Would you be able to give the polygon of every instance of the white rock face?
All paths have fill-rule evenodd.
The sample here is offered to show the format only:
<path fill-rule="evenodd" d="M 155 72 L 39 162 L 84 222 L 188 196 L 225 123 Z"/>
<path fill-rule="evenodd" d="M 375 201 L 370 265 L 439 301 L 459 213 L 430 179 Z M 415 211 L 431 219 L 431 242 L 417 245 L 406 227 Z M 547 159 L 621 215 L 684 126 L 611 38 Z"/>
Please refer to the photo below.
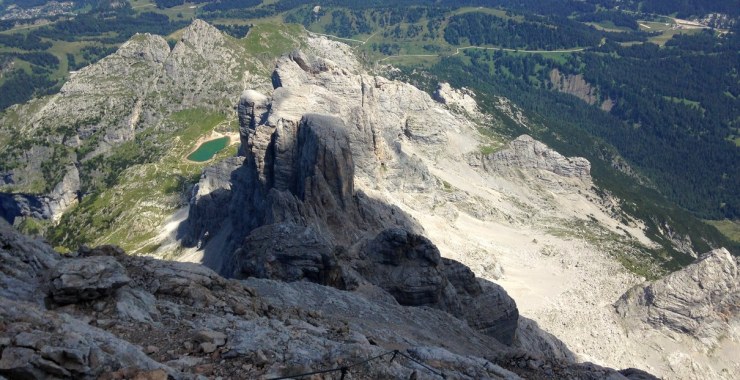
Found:
<path fill-rule="evenodd" d="M 522 135 L 510 143 L 507 148 L 484 157 L 484 166 L 487 170 L 503 172 L 511 168 L 522 169 L 532 169 L 550 172 L 562 177 L 575 177 L 585 181 L 590 181 L 590 162 L 584 158 L 579 157 L 571 158 L 565 157 L 538 141 L 527 135 Z"/>
<path fill-rule="evenodd" d="M 80 182 L 79 171 L 76 166 L 71 165 L 60 183 L 56 186 L 48 198 L 48 202 L 52 219 L 56 222 L 60 219 L 63 213 L 78 203 L 78 192 L 80 188 Z"/>
<path fill-rule="evenodd" d="M 635 328 L 640 328 L 640 322 L 655 328 L 670 330 L 677 333 L 686 334 L 697 339 L 710 347 L 720 345 L 720 340 L 725 339 L 740 327 L 740 316 L 737 311 L 740 306 L 740 277 L 738 273 L 738 260 L 729 253 L 725 248 L 711 251 L 703 255 L 693 264 L 652 283 L 635 287 L 626 293 L 615 305 L 617 312 Z"/>
<path fill-rule="evenodd" d="M 474 95 L 474 93 L 466 89 L 454 89 L 447 83 L 440 83 L 434 95 L 437 100 L 451 107 L 457 107 L 473 115 L 479 114 L 479 110 Z"/>

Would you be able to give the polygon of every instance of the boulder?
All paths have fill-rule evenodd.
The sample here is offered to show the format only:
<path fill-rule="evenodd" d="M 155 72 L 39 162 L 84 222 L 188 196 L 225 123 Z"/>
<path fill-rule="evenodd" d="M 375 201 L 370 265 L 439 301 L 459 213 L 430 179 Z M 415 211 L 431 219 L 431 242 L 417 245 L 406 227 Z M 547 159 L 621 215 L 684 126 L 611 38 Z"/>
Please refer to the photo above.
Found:
<path fill-rule="evenodd" d="M 49 295 L 54 302 L 61 305 L 87 301 L 111 295 L 119 288 L 131 282 L 123 266 L 114 258 L 109 256 L 94 256 L 84 258 L 63 260 L 49 272 L 48 277 L 50 290 Z"/>
<path fill-rule="evenodd" d="M 50 246 L 39 239 L 32 239 L 17 232 L 4 220 L 0 217 L 0 297 L 6 297 L 27 302 L 42 303 L 44 298 L 37 292 L 37 288 L 41 283 L 45 273 L 59 263 L 59 257 Z"/>
<path fill-rule="evenodd" d="M 132 288 L 128 286 L 124 286 L 117 291 L 116 298 L 116 309 L 118 316 L 121 320 L 130 320 L 145 323 L 153 323 L 160 319 L 160 314 L 156 306 L 156 298 L 150 293 L 140 289 Z"/>

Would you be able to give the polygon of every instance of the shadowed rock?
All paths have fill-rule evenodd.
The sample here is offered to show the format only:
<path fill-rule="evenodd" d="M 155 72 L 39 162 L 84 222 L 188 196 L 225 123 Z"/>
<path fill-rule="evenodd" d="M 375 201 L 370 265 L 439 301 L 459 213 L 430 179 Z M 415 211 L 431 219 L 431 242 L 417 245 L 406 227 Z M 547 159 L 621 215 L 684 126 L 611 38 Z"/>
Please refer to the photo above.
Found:
<path fill-rule="evenodd" d="M 364 279 L 390 293 L 401 305 L 433 307 L 447 312 L 468 322 L 470 326 L 509 345 L 513 343 L 519 316 L 516 305 L 503 288 L 487 281 L 479 280 L 469 268 L 456 261 L 442 258 L 438 249 L 425 237 L 396 228 L 383 231 L 360 248 L 360 261 L 352 262 Z"/>
<path fill-rule="evenodd" d="M 454 289 L 444 275 L 444 269 L 439 251 L 429 240 L 422 236 L 410 233 L 402 229 L 395 228 L 383 231 L 361 248 L 360 258 L 366 258 L 358 269 L 365 279 L 389 292 L 400 304 L 411 306 L 438 306 L 445 305 L 444 309 L 457 310 Z"/>
<path fill-rule="evenodd" d="M 337 265 L 336 259 L 333 254 L 333 247 L 320 235 L 310 227 L 305 227 L 290 223 L 277 223 L 258 228 L 248 235 L 243 246 L 235 252 L 234 277 L 243 278 L 251 277 L 268 278 L 284 281 L 296 281 L 304 279 L 317 283 L 326 284 L 331 282 L 331 274 L 336 271 Z"/>

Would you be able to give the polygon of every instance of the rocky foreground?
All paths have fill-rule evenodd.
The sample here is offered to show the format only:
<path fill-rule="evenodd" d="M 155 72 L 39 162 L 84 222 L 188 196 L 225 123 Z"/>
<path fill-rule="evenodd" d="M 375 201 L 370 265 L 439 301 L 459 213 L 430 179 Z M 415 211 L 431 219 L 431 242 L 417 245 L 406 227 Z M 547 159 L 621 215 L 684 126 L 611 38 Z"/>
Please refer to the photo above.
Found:
<path fill-rule="evenodd" d="M 83 248 L 71 255 L 58 255 L 44 242 L 27 238 L 0 220 L 0 377 L 11 379 L 88 378 L 114 379 L 267 378 L 286 376 L 349 365 L 396 350 L 400 351 L 391 362 L 392 355 L 349 368 L 348 378 L 453 378 L 468 379 L 567 378 L 599 379 L 650 378 L 638 370 L 617 371 L 593 365 L 550 359 L 537 353 L 511 348 L 447 313 L 432 308 L 400 306 L 391 295 L 372 285 L 351 293 L 308 282 L 287 283 L 255 279 L 244 281 L 228 280 L 198 264 L 170 262 L 130 256 L 114 246 Z M 325 378 L 339 378 L 340 372 L 327 374 Z"/>

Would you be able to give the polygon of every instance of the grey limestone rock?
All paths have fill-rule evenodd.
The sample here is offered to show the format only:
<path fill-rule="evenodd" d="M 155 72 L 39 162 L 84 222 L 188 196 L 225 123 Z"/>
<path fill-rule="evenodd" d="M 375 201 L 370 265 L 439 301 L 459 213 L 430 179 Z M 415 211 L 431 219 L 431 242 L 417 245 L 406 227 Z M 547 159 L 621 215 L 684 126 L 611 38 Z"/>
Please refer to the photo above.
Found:
<path fill-rule="evenodd" d="M 725 248 L 719 248 L 706 253 L 691 265 L 654 282 L 636 286 L 623 295 L 615 304 L 616 312 L 634 327 L 644 324 L 651 326 L 689 335 L 709 345 L 714 344 L 740 323 L 740 277 L 738 271 L 738 259 L 730 254 Z"/>
<path fill-rule="evenodd" d="M 129 283 L 130 279 L 122 265 L 114 257 L 104 256 L 94 256 L 83 258 L 74 258 L 63 260 L 49 271 L 48 278 L 50 290 L 49 295 L 54 302 L 61 305 L 87 301 L 111 295 L 119 288 Z"/>
<path fill-rule="evenodd" d="M 296 281 L 304 279 L 317 283 L 330 284 L 338 269 L 337 262 L 333 252 L 333 247 L 325 238 L 310 227 L 302 226 L 291 223 L 276 223 L 257 228 L 247 236 L 242 247 L 234 253 L 235 260 L 233 277 L 242 278 L 252 277 L 267 278 L 285 281 Z"/>
<path fill-rule="evenodd" d="M 0 316 L 5 327 L 0 336 L 11 338 L 7 346 L 3 348 L 0 360 L 0 374 L 12 378 L 42 379 L 55 378 L 70 378 L 89 379 L 96 378 L 108 368 L 117 367 L 134 367 L 144 369 L 154 369 L 165 367 L 149 358 L 134 345 L 109 333 L 93 327 L 70 316 L 42 310 L 30 304 L 15 301 L 0 296 Z"/>
<path fill-rule="evenodd" d="M 476 328 L 511 344 L 518 316 L 516 305 L 500 287 L 492 285 L 483 288 L 470 270 L 460 264 L 445 264 L 434 244 L 423 236 L 412 219 L 394 208 L 355 192 L 355 154 L 360 155 L 362 165 L 371 165 L 377 148 L 370 148 L 374 142 L 386 138 L 390 141 L 405 136 L 422 144 L 439 144 L 445 141 L 443 124 L 446 111 L 426 112 L 436 105 L 428 96 L 411 87 L 379 78 L 360 78 L 361 88 L 351 81 L 353 74 L 337 67 L 330 61 L 297 51 L 279 60 L 273 77 L 276 88 L 271 99 L 254 91 L 244 91 L 237 107 L 244 160 L 242 166 L 234 169 L 226 181 L 229 165 L 219 165 L 206 171 L 191 203 L 188 226 L 191 242 L 205 251 L 204 262 L 225 275 L 238 278 L 255 277 L 293 281 L 306 280 L 345 289 L 356 289 L 368 283 L 387 291 L 402 305 L 435 307 L 467 321 Z M 365 118 L 377 110 L 400 122 L 396 131 L 386 130 L 387 136 L 365 136 L 349 123 L 374 124 Z M 400 153 L 394 161 L 398 168 L 424 168 L 412 158 Z M 359 108 L 341 109 L 357 97 Z M 315 95 L 306 98 L 301 89 Z M 411 174 L 405 170 L 400 176 Z"/>
<path fill-rule="evenodd" d="M 253 134 L 256 129 L 267 117 L 270 105 L 270 101 L 268 97 L 254 90 L 245 90 L 241 96 L 237 108 L 237 112 L 239 120 L 241 143 L 242 150 L 240 151 L 240 155 L 245 155 L 243 148 L 249 145 L 249 136 Z"/>
<path fill-rule="evenodd" d="M 438 86 L 433 95 L 434 99 L 453 108 L 457 108 L 466 112 L 472 115 L 479 113 L 479 110 L 475 98 L 475 94 L 471 91 L 464 89 L 460 89 L 460 90 L 452 88 L 448 83 L 439 83 Z"/>
<path fill-rule="evenodd" d="M 501 171 L 513 168 L 522 169 L 537 169 L 553 173 L 560 176 L 577 178 L 590 180 L 590 163 L 585 158 L 577 157 L 572 158 L 566 157 L 553 150 L 540 142 L 527 135 L 522 135 L 510 143 L 506 149 L 483 156 L 483 165 L 486 170 L 493 171 Z"/>
<path fill-rule="evenodd" d="M 205 168 L 198 183 L 192 190 L 189 212 L 189 223 L 185 226 L 186 230 L 181 231 L 181 237 L 185 243 L 190 245 L 203 244 L 218 234 L 229 215 L 229 206 L 232 195 L 231 188 L 234 177 L 237 173 L 236 169 L 242 167 L 244 157 L 232 157 Z"/>
<path fill-rule="evenodd" d="M 401 305 L 416 306 L 428 306 L 443 310 L 465 321 L 473 328 L 487 335 L 494 337 L 504 344 L 512 344 L 516 332 L 519 316 L 516 304 L 500 286 L 477 278 L 470 269 L 457 261 L 441 258 L 439 251 L 427 238 L 398 228 L 383 231 L 373 239 L 360 246 L 360 261 L 352 263 L 365 280 L 389 292 Z"/>
<path fill-rule="evenodd" d="M 577 361 L 576 355 L 561 341 L 556 337 L 540 328 L 538 324 L 533 320 L 524 317 L 520 317 L 518 327 L 513 346 L 520 348 L 526 351 L 540 353 L 543 357 L 554 360 Z"/>
<path fill-rule="evenodd" d="M 0 297 L 5 297 L 27 302 L 42 303 L 44 295 L 38 293 L 37 289 L 43 281 L 44 274 L 59 262 L 59 258 L 49 246 L 40 240 L 30 238 L 18 233 L 6 222 L 0 218 Z"/>
<path fill-rule="evenodd" d="M 556 90 L 565 93 L 573 95 L 591 105 L 595 104 L 599 99 L 599 94 L 598 89 L 587 82 L 581 74 L 577 75 L 571 75 L 562 73 L 556 68 L 550 71 L 549 76 L 550 81 Z"/>
<path fill-rule="evenodd" d="M 454 291 L 450 292 L 448 288 L 449 283 L 444 275 L 441 256 L 438 249 L 429 240 L 422 236 L 410 233 L 402 229 L 396 228 L 383 231 L 361 248 L 360 258 L 367 258 L 357 269 L 365 279 L 389 292 L 401 305 L 416 306 L 431 306 L 450 303 L 454 301 Z"/>
<path fill-rule="evenodd" d="M 541 378 L 549 373 L 556 378 L 606 378 L 616 371 L 554 359 L 508 347 L 445 311 L 428 307 L 408 307 L 400 305 L 379 288 L 366 282 L 351 292 L 305 281 L 287 282 L 252 278 L 245 281 L 228 280 L 201 265 L 163 261 L 124 254 L 113 246 L 80 249 L 79 258 L 61 258 L 45 244 L 22 237 L 6 226 L 0 230 L 2 250 L 14 254 L 18 262 L 3 261 L 2 274 L 25 284 L 30 291 L 41 294 L 45 286 L 37 277 L 59 263 L 79 264 L 115 260 L 128 275 L 128 284 L 118 289 L 115 297 L 50 309 L 40 302 L 28 302 L 26 295 L 15 292 L 0 292 L 0 379 L 144 379 L 271 378 L 361 362 L 380 355 L 350 373 L 355 378 L 427 378 L 438 372 L 455 379 L 518 379 L 518 373 L 528 378 Z M 431 248 L 422 243 L 406 245 L 399 233 L 390 233 L 396 252 L 406 246 L 421 246 L 418 257 L 431 265 L 446 266 Z M 454 283 L 466 292 L 477 293 L 471 277 L 461 267 L 449 271 Z M 399 252 L 407 261 L 415 252 Z M 403 353 L 390 362 L 393 349 Z M 384 252 L 389 261 L 394 261 L 392 252 Z M 339 256 L 353 256 L 354 252 L 348 250 Z"/>
<path fill-rule="evenodd" d="M 77 203 L 79 194 L 80 186 L 79 172 L 75 165 L 70 165 L 65 169 L 66 173 L 61 182 L 59 182 L 49 194 L 43 195 L 12 193 L 0 193 L 0 218 L 4 219 L 10 223 L 14 223 L 16 218 L 51 219 L 55 221 L 59 220 L 64 212 Z"/>
<path fill-rule="evenodd" d="M 224 333 L 208 329 L 204 329 L 195 332 L 194 337 L 195 340 L 200 343 L 211 343 L 217 346 L 222 346 L 226 343 L 227 337 Z"/>
<path fill-rule="evenodd" d="M 122 320 L 131 320 L 143 323 L 153 323 L 161 318 L 156 305 L 156 298 L 150 293 L 146 291 L 128 286 L 124 286 L 117 291 L 116 296 L 116 309 L 118 313 L 118 317 Z"/>
<path fill-rule="evenodd" d="M 496 338 L 503 343 L 509 345 L 513 344 L 518 328 L 519 312 L 515 302 L 502 287 L 496 284 L 479 278 L 478 281 L 482 283 L 482 289 L 480 293 L 475 295 L 465 294 L 460 295 L 462 314 L 462 318 L 468 322 L 473 328 L 483 333 Z"/>

